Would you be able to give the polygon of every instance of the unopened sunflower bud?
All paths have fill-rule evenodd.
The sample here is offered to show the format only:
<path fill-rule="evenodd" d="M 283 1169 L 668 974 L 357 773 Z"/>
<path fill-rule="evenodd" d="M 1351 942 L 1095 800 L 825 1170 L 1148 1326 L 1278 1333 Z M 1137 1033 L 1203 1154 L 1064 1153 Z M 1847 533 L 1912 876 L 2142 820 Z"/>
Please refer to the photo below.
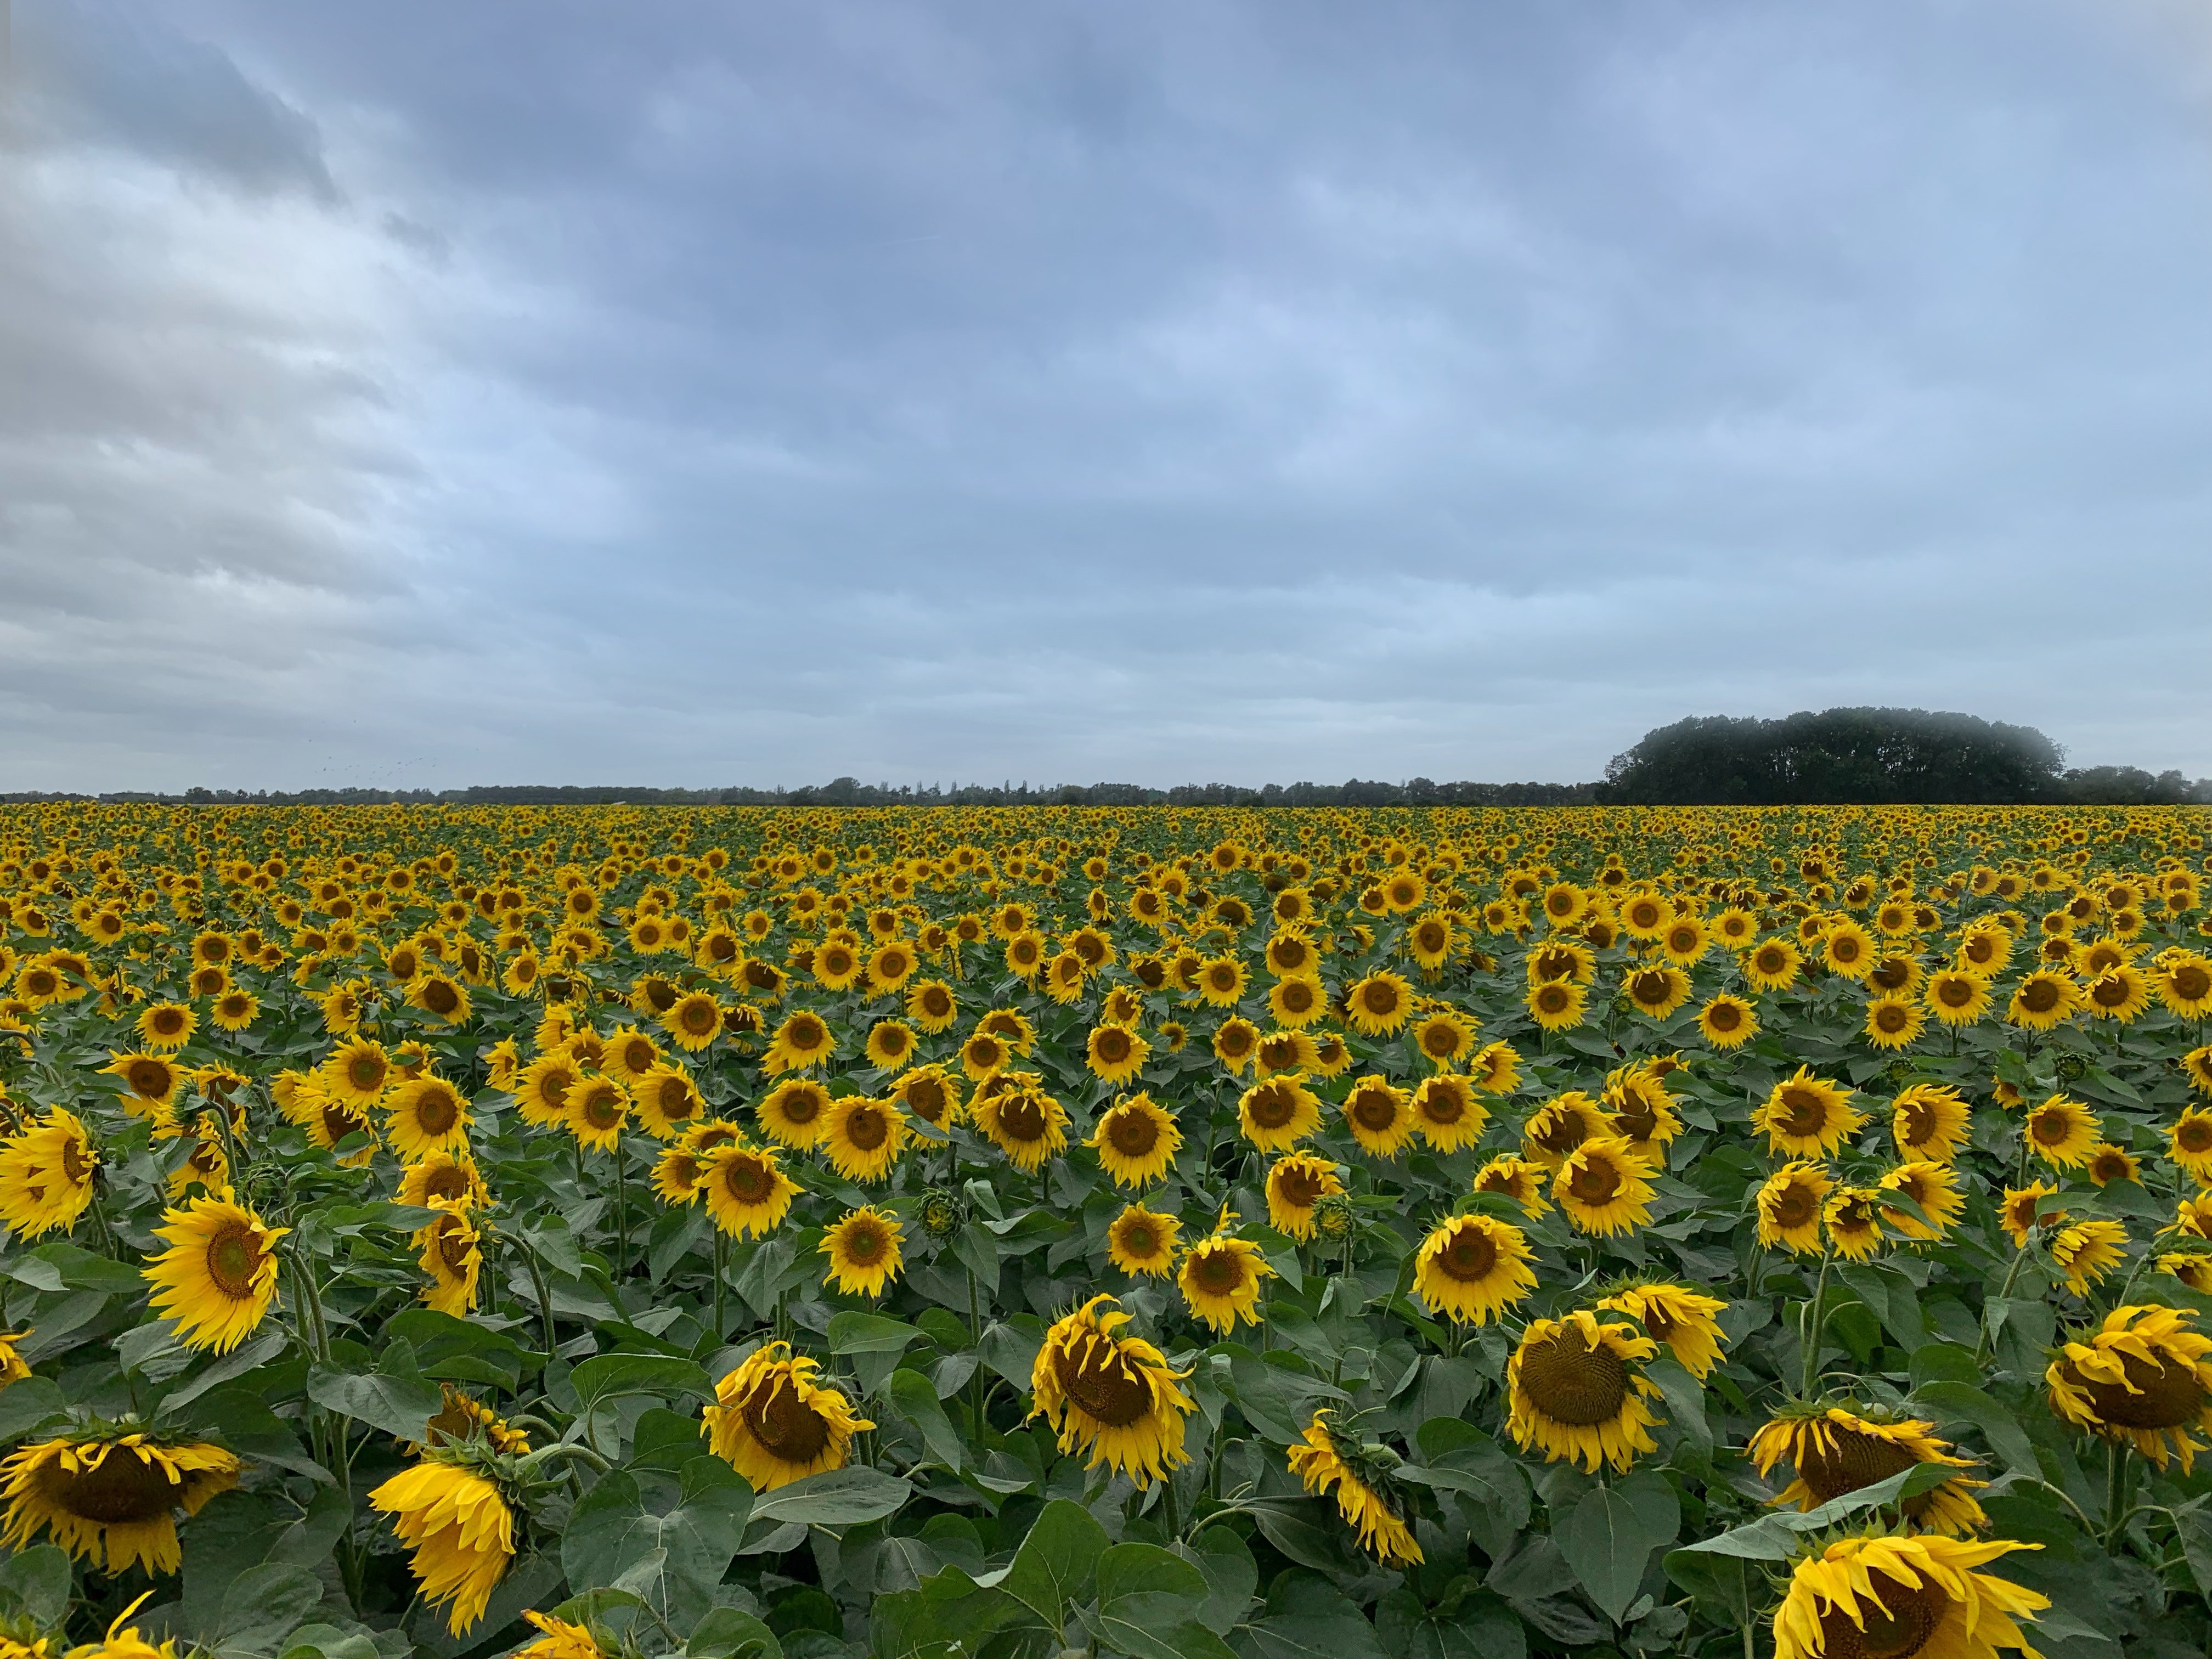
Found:
<path fill-rule="evenodd" d="M 1357 1224 L 1357 1215 L 1352 1201 L 1347 1194 L 1338 1194 L 1324 1196 L 1316 1203 L 1313 1212 L 1314 1225 L 1320 1237 L 1339 1243 L 1352 1235 Z"/>

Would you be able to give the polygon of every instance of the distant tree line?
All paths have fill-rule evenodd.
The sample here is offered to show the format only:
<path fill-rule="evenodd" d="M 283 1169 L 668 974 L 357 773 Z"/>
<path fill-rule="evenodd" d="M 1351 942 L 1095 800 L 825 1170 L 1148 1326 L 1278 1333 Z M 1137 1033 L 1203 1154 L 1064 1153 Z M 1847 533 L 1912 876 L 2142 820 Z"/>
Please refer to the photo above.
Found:
<path fill-rule="evenodd" d="M 2064 749 L 2036 729 L 1957 714 L 1892 708 L 1849 708 L 1795 714 L 1783 720 L 1696 716 L 1652 731 L 1608 764 L 1601 799 L 1620 804 L 1772 805 L 1818 804 L 2212 804 L 2212 780 L 2191 781 L 2176 769 L 2156 775 L 2127 765 L 2067 769 Z"/>

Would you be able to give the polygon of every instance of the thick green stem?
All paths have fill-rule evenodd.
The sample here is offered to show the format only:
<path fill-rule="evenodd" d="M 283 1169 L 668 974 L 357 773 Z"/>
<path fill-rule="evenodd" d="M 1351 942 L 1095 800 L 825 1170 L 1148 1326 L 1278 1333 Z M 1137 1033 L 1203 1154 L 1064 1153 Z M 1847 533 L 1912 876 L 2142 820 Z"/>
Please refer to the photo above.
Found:
<path fill-rule="evenodd" d="M 2108 1553 L 2116 1549 L 2128 1516 L 2127 1495 L 2130 1449 L 2124 1443 L 2116 1440 L 2108 1444 L 2105 1547 Z"/>
<path fill-rule="evenodd" d="M 535 1251 L 518 1237 L 515 1242 L 531 1279 L 540 1316 L 542 1332 L 549 1363 L 558 1346 L 553 1307 L 549 1287 Z"/>
<path fill-rule="evenodd" d="M 1824 1254 L 1814 1297 L 1807 1310 L 1802 1342 L 1803 1352 L 1802 1395 L 1808 1400 L 1813 1398 L 1820 1375 L 1820 1362 L 1825 1328 L 1825 1291 L 1834 1258 L 1832 1250 Z"/>
<path fill-rule="evenodd" d="M 2023 1245 L 2017 1252 L 1999 1293 L 1999 1301 L 2008 1300 L 2021 1268 L 2027 1259 L 2027 1249 Z M 1990 1343 L 1990 1331 L 1987 1315 L 1984 1310 L 1981 1323 L 1981 1329 L 1975 1354 L 1975 1363 L 1978 1367 L 1987 1360 Z"/>

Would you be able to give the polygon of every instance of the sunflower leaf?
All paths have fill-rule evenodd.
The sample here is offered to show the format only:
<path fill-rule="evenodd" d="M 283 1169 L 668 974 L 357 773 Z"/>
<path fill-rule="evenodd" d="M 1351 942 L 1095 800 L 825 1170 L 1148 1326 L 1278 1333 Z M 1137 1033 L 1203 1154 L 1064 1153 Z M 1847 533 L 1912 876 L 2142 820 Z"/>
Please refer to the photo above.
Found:
<path fill-rule="evenodd" d="M 1665 1477 L 1644 1470 L 1611 1486 L 1599 1486 L 1586 1493 L 1554 1528 L 1555 1541 L 1591 1600 L 1617 1625 L 1636 1598 L 1651 1553 L 1672 1542 L 1680 1530 L 1680 1510 L 1678 1498 Z"/>
<path fill-rule="evenodd" d="M 427 1420 L 442 1408 L 443 1400 L 440 1388 L 420 1378 L 391 1375 L 387 1372 L 356 1373 L 318 1362 L 309 1369 L 306 1386 L 308 1398 L 328 1409 L 380 1429 L 400 1440 L 420 1443 L 427 1438 Z"/>
<path fill-rule="evenodd" d="M 1069 1603 L 1087 1594 L 1108 1545 L 1107 1534 L 1087 1509 L 1067 1499 L 1056 1499 L 1043 1508 L 996 1585 L 1042 1618 L 1054 1632 L 1063 1628 Z"/>

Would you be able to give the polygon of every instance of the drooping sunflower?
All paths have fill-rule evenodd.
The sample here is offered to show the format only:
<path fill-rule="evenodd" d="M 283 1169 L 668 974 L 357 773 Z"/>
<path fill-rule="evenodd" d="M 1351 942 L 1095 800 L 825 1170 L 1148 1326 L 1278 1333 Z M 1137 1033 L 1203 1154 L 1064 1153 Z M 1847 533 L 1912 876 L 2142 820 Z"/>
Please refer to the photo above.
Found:
<path fill-rule="evenodd" d="M 1294 1153 L 1277 1160 L 1269 1169 L 1265 1185 L 1271 1225 L 1279 1232 L 1300 1242 L 1309 1242 L 1316 1237 L 1315 1206 L 1323 1199 L 1341 1194 L 1345 1189 L 1330 1159 L 1310 1154 Z"/>
<path fill-rule="evenodd" d="M 428 1280 L 421 1293 L 422 1300 L 434 1310 L 462 1319 L 473 1311 L 483 1260 L 480 1235 L 464 1205 L 439 1206 L 442 1212 L 413 1234 L 418 1263 Z"/>
<path fill-rule="evenodd" d="M 2027 1113 L 2025 1129 L 2029 1148 L 2042 1161 L 2059 1169 L 2081 1168 L 2102 1137 L 2100 1120 L 2083 1103 L 2058 1092 Z"/>
<path fill-rule="evenodd" d="M 1356 981 L 1344 991 L 1345 1018 L 1356 1032 L 1369 1037 L 1394 1035 L 1406 1025 L 1413 1012 L 1413 994 L 1408 983 L 1396 974 L 1380 969 Z"/>
<path fill-rule="evenodd" d="M 1647 1334 L 1661 1341 L 1692 1377 L 1702 1382 L 1721 1358 L 1726 1338 L 1717 1317 L 1728 1305 L 1725 1302 L 1668 1282 L 1638 1282 L 1625 1285 L 1596 1303 L 1596 1310 L 1620 1313 L 1639 1321 Z"/>
<path fill-rule="evenodd" d="M 754 1106 L 754 1117 L 759 1117 L 762 1133 L 780 1146 L 789 1146 L 794 1152 L 805 1152 L 823 1138 L 823 1121 L 830 1113 L 830 1091 L 811 1078 L 787 1078 L 761 1097 L 760 1106 Z"/>
<path fill-rule="evenodd" d="M 1262 1280 L 1273 1274 L 1273 1268 L 1263 1259 L 1259 1245 L 1218 1231 L 1187 1250 L 1177 1275 L 1180 1289 L 1192 1313 L 1221 1334 L 1232 1331 L 1240 1320 L 1256 1325 L 1261 1322 L 1259 1306 Z"/>
<path fill-rule="evenodd" d="M 417 1463 L 387 1480 L 368 1495 L 372 1508 L 393 1516 L 393 1531 L 411 1551 L 410 1566 L 423 1598 L 433 1605 L 449 1603 L 448 1630 L 458 1637 L 478 1623 L 514 1557 L 514 1511 L 496 1481 L 453 1460 L 459 1454 L 451 1449 L 432 1449 Z"/>
<path fill-rule="evenodd" d="M 1181 1223 L 1175 1216 L 1149 1210 L 1138 1203 L 1130 1203 L 1109 1224 L 1108 1231 L 1109 1260 L 1121 1272 L 1134 1276 L 1164 1278 L 1173 1273 Z"/>
<path fill-rule="evenodd" d="M 1586 1140 L 1564 1160 L 1553 1175 L 1550 1196 L 1578 1231 L 1607 1237 L 1641 1225 L 1648 1219 L 1655 1190 L 1650 1180 L 1651 1168 L 1625 1139 L 1607 1134 Z"/>
<path fill-rule="evenodd" d="M 1262 1152 L 1277 1152 L 1292 1151 L 1299 1141 L 1320 1131 L 1322 1121 L 1318 1099 L 1306 1088 L 1301 1073 L 1287 1073 L 1265 1079 L 1245 1090 L 1239 1101 L 1240 1129 L 1244 1137 Z"/>
<path fill-rule="evenodd" d="M 1330 1411 L 1317 1411 L 1297 1443 L 1288 1449 L 1288 1471 L 1298 1476 L 1308 1492 L 1320 1497 L 1334 1492 L 1341 1518 L 1356 1531 L 1363 1547 L 1387 1566 L 1409 1566 L 1421 1564 L 1425 1559 L 1410 1528 L 1385 1491 L 1385 1479 L 1358 1443 L 1338 1434 L 1329 1421 Z"/>
<path fill-rule="evenodd" d="M 267 1314 L 276 1297 L 279 1262 L 274 1246 L 289 1230 L 268 1228 L 256 1213 L 225 1198 L 198 1198 L 182 1208 L 165 1212 L 165 1225 L 153 1231 L 172 1248 L 151 1259 L 141 1272 L 152 1287 L 150 1300 L 155 1311 L 173 1320 L 178 1339 L 188 1347 L 227 1352 L 246 1340 Z"/>
<path fill-rule="evenodd" d="M 1507 1365 L 1508 1430 L 1522 1449 L 1540 1449 L 1548 1461 L 1567 1460 L 1593 1474 L 1603 1465 L 1625 1472 L 1640 1454 L 1656 1449 L 1649 1431 L 1660 1421 L 1645 1402 L 1658 1393 L 1640 1367 L 1658 1352 L 1658 1343 L 1625 1322 L 1602 1322 L 1589 1310 L 1577 1310 L 1560 1319 L 1532 1319 Z"/>
<path fill-rule="evenodd" d="M 1520 1084 L 1520 1054 L 1504 1041 L 1492 1041 L 1476 1052 L 1467 1063 L 1467 1075 L 1473 1086 L 1484 1092 L 1501 1095 L 1512 1093 Z"/>
<path fill-rule="evenodd" d="M 2039 1181 L 2024 1188 L 2006 1188 L 1997 1211 L 2001 1225 L 2019 1249 L 2025 1249 L 2034 1231 L 2051 1230 L 2063 1224 L 2067 1213 L 2062 1209 L 2042 1213 L 2042 1200 L 2057 1195 L 2057 1188 Z"/>
<path fill-rule="evenodd" d="M 975 1122 L 1018 1169 L 1033 1175 L 1066 1148 L 1068 1115 L 1059 1100 L 1044 1089 L 1034 1074 L 1000 1073 L 986 1080 L 977 1092 L 972 1113 Z"/>
<path fill-rule="evenodd" d="M 902 1247 L 902 1225 L 892 1212 L 872 1205 L 851 1211 L 826 1230 L 817 1249 L 830 1260 L 823 1279 L 843 1293 L 877 1297 L 902 1270 L 903 1263 Z"/>
<path fill-rule="evenodd" d="M 1794 1160 L 1770 1176 L 1756 1193 L 1757 1237 L 1762 1247 L 1786 1249 L 1799 1255 L 1820 1252 L 1821 1223 L 1827 1199 L 1835 1188 L 1832 1181 L 1818 1164 Z"/>
<path fill-rule="evenodd" d="M 2049 969 L 2039 969 L 2026 975 L 2014 989 L 2007 1011 L 2008 1022 L 2016 1027 L 2036 1031 L 2049 1031 L 2069 1018 L 2079 1006 L 2080 990 L 2069 975 Z"/>
<path fill-rule="evenodd" d="M 1543 1195 L 1544 1184 L 1550 1173 L 1544 1164 L 1509 1153 L 1491 1158 L 1476 1173 L 1472 1184 L 1474 1193 L 1497 1193 L 1512 1200 L 1531 1218 L 1547 1213 L 1551 1206 Z"/>
<path fill-rule="evenodd" d="M 1998 1648 L 2034 1652 L 2016 1622 L 2050 1606 L 2047 1597 L 1975 1569 L 2012 1551 L 2040 1546 L 2002 1540 L 1972 1543 L 1928 1534 L 1901 1537 L 1856 1536 L 1830 1543 L 1796 1563 L 1787 1595 L 1772 1618 L 1775 1659 L 1994 1659 Z"/>
<path fill-rule="evenodd" d="M 1098 1295 L 1050 1326 L 1032 1367 L 1033 1416 L 1042 1416 L 1057 1432 L 1062 1453 L 1086 1453 L 1089 1468 L 1111 1468 L 1142 1490 L 1189 1458 L 1183 1447 L 1185 1423 L 1194 1402 L 1177 1384 L 1187 1373 L 1173 1370 L 1158 1348 L 1143 1339 L 1119 1334 L 1130 1320 L 1109 1294 Z"/>
<path fill-rule="evenodd" d="M 52 1231 L 70 1231 L 89 1206 L 94 1194 L 94 1171 L 100 1164 L 81 1119 L 65 1109 L 55 1107 L 40 1121 L 33 1122 L 0 1144 L 0 1217 L 20 1238 L 35 1238 Z"/>
<path fill-rule="evenodd" d="M 1529 1159 L 1555 1171 L 1585 1141 L 1617 1133 L 1612 1116 L 1598 1102 L 1582 1091 L 1569 1091 L 1553 1097 L 1534 1114 L 1523 1127 L 1523 1152 Z"/>
<path fill-rule="evenodd" d="M 1147 1093 L 1141 1092 L 1119 1100 L 1098 1118 L 1091 1138 L 1083 1144 L 1097 1151 L 1101 1165 L 1121 1188 L 1142 1188 L 1164 1177 L 1182 1147 L 1183 1137 L 1173 1114 L 1155 1103 Z"/>
<path fill-rule="evenodd" d="M 848 1180 L 872 1182 L 886 1180 L 912 1139 L 913 1131 L 902 1110 L 890 1101 L 859 1096 L 834 1099 L 823 1117 L 818 1149 L 825 1152 L 839 1175 Z"/>
<path fill-rule="evenodd" d="M 30 1329 L 0 1334 L 0 1390 L 32 1376 L 31 1368 L 16 1346 L 33 1334 Z"/>
<path fill-rule="evenodd" d="M 236 1486 L 243 1466 L 236 1455 L 215 1445 L 133 1431 L 106 1431 L 70 1434 L 20 1448 L 0 1462 L 0 1497 L 7 1503 L 2 1542 L 21 1551 L 44 1530 L 56 1545 L 95 1568 L 118 1576 L 135 1565 L 155 1575 L 174 1574 L 181 1564 L 175 1513 L 194 1516 L 216 1495 Z"/>
<path fill-rule="evenodd" d="M 807 1477 L 845 1467 L 854 1434 L 877 1426 L 859 1416 L 843 1391 L 817 1381 L 817 1361 L 793 1355 L 788 1344 L 772 1340 L 756 1351 L 716 1385 L 716 1404 L 703 1412 L 702 1431 L 713 1452 L 730 1464 L 759 1492 L 765 1493 Z"/>
<path fill-rule="evenodd" d="M 763 1062 L 764 1070 L 771 1075 L 805 1070 L 827 1062 L 834 1054 L 835 1040 L 825 1021 L 811 1011 L 802 1009 L 787 1015 L 778 1026 Z"/>
<path fill-rule="evenodd" d="M 1948 1164 L 1967 1142 L 1972 1108 L 1954 1087 L 1941 1084 L 1917 1083 L 1904 1088 L 1892 1101 L 1891 1134 L 1901 1158 Z"/>
<path fill-rule="evenodd" d="M 1414 1127 L 1407 1095 L 1379 1074 L 1369 1074 L 1352 1085 L 1342 1107 L 1351 1134 L 1361 1147 L 1374 1156 L 1395 1159 L 1413 1134 Z"/>
<path fill-rule="evenodd" d="M 432 1152 L 453 1152 L 465 1147 L 473 1121 L 464 1097 L 453 1085 L 432 1073 L 401 1082 L 386 1097 L 386 1134 L 391 1145 L 404 1160 L 412 1162 Z"/>
<path fill-rule="evenodd" d="M 1802 1158 L 1832 1156 L 1863 1124 L 1864 1117 L 1850 1104 L 1852 1091 L 1849 1085 L 1815 1077 L 1808 1066 L 1801 1066 L 1794 1075 L 1777 1083 L 1751 1118 L 1753 1128 L 1767 1133 L 1770 1153 Z"/>
<path fill-rule="evenodd" d="M 611 1659 L 587 1625 L 576 1625 L 533 1609 L 526 1609 L 522 1616 L 542 1633 L 539 1638 L 514 1650 L 514 1659 Z"/>
<path fill-rule="evenodd" d="M 1908 1240 L 1928 1243 L 1945 1237 L 1964 1211 L 1966 1200 L 1952 1166 L 1923 1159 L 1907 1160 L 1881 1176 L 1876 1186 L 1882 1194 L 1901 1194 L 1918 1207 L 1925 1221 L 1901 1206 L 1883 1205 L 1881 1220 Z"/>
<path fill-rule="evenodd" d="M 1523 1299 L 1536 1287 L 1532 1251 L 1522 1231 L 1510 1224 L 1478 1213 L 1449 1217 L 1431 1231 L 1417 1253 L 1413 1287 L 1429 1309 L 1458 1322 L 1485 1324 Z"/>
<path fill-rule="evenodd" d="M 1934 1437 L 1932 1422 L 1878 1415 L 1814 1403 L 1790 1405 L 1752 1436 L 1747 1449 L 1762 1479 L 1784 1460 L 1791 1465 L 1796 1477 L 1774 1501 L 1807 1511 L 1923 1463 L 1936 1463 L 1967 1472 L 1977 1465 L 1954 1454 L 1949 1443 Z M 1903 1512 L 1918 1526 L 1956 1537 L 1971 1537 L 1989 1522 L 1972 1492 L 1987 1484 L 1961 1474 L 1903 1503 Z"/>
<path fill-rule="evenodd" d="M 2069 1289 L 2078 1296 L 2084 1296 L 2124 1259 L 2128 1237 L 2124 1225 L 2116 1220 L 2092 1219 L 2062 1226 L 2052 1236 L 2051 1248 L 2052 1261 L 2064 1273 Z"/>

